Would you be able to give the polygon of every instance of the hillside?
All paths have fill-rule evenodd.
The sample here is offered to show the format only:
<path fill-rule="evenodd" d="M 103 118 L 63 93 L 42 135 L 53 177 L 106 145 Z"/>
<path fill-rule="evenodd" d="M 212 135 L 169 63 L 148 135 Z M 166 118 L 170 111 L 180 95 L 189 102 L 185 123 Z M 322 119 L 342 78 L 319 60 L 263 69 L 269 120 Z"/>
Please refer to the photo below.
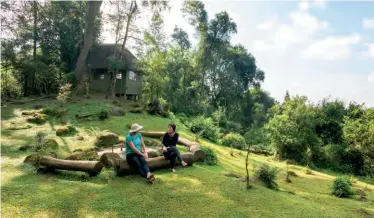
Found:
<path fill-rule="evenodd" d="M 31 153 L 19 151 L 19 147 L 35 143 L 36 132 L 43 132 L 56 139 L 60 147 L 55 153 L 64 158 L 75 149 L 92 147 L 95 137 L 94 132 L 108 130 L 123 137 L 126 130 L 126 124 L 139 123 L 150 131 L 165 131 L 171 119 L 157 117 L 144 114 L 136 114 L 128 113 L 124 116 L 111 116 L 109 120 L 101 121 L 97 120 L 79 121 L 74 118 L 75 114 L 87 114 L 99 112 L 103 109 L 113 105 L 111 101 L 100 99 L 76 99 L 67 105 L 69 111 L 64 119 L 77 128 L 79 136 L 84 136 L 84 141 L 77 140 L 76 136 L 57 137 L 55 132 L 61 125 L 59 119 L 52 119 L 41 125 L 32 124 L 31 129 L 11 130 L 13 126 L 26 126 L 25 120 L 20 112 L 33 109 L 35 102 L 20 104 L 9 104 L 2 109 L 1 148 L 1 185 L 2 217 L 170 217 L 374 217 L 374 186 L 360 181 L 355 182 L 353 187 L 365 190 L 368 200 L 364 202 L 354 199 L 341 199 L 330 195 L 334 175 L 315 171 L 310 175 L 305 174 L 302 166 L 292 165 L 288 168 L 299 176 L 292 178 L 292 183 L 284 183 L 286 166 L 285 162 L 278 162 L 269 157 L 250 154 L 251 170 L 263 163 L 279 168 L 278 179 L 279 191 L 268 189 L 259 182 L 255 181 L 252 190 L 246 190 L 245 184 L 241 179 L 224 176 L 228 171 L 244 176 L 245 170 L 245 152 L 235 149 L 232 156 L 229 148 L 201 140 L 201 144 L 214 150 L 218 157 L 219 164 L 215 166 L 199 164 L 182 169 L 178 167 L 176 175 L 164 170 L 154 172 L 158 180 L 151 186 L 138 176 L 116 177 L 111 170 L 104 170 L 97 177 L 87 178 L 82 177 L 82 173 L 64 172 L 57 175 L 37 175 L 32 167 L 22 164 L 25 157 Z M 184 138 L 193 139 L 194 135 L 176 119 L 177 130 Z M 56 103 L 52 100 L 39 100 L 37 104 L 43 107 Z"/>

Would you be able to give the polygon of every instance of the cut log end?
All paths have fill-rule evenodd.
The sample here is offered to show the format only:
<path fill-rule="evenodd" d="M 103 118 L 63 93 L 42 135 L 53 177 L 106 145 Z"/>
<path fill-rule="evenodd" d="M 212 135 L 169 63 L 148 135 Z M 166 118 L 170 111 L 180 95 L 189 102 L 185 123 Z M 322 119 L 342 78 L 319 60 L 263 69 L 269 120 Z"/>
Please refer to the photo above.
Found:
<path fill-rule="evenodd" d="M 205 155 L 204 151 L 200 150 L 197 150 L 193 152 L 194 157 L 196 162 L 200 161 L 204 161 L 205 157 Z"/>
<path fill-rule="evenodd" d="M 113 166 L 116 166 L 116 160 L 121 158 L 120 157 L 117 153 L 105 153 L 101 156 L 100 161 L 105 167 L 109 168 Z"/>

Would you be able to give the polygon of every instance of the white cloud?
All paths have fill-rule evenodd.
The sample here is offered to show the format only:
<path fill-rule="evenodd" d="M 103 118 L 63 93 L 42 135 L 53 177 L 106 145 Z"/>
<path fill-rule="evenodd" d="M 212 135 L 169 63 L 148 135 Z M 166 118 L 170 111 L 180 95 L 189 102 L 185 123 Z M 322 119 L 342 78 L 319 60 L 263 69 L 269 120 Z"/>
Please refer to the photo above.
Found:
<path fill-rule="evenodd" d="M 273 28 L 274 26 L 274 22 L 268 21 L 263 23 L 262 23 L 258 25 L 257 24 L 257 29 L 264 30 L 269 30 Z"/>
<path fill-rule="evenodd" d="M 316 0 L 315 2 L 315 6 L 319 8 L 324 9 L 326 6 L 326 0 Z"/>
<path fill-rule="evenodd" d="M 349 36 L 330 36 L 326 38 L 309 45 L 307 49 L 301 52 L 302 57 L 307 59 L 311 59 L 315 58 L 316 59 L 331 60 L 349 57 L 352 51 L 352 46 L 358 44 L 361 40 L 360 34 L 354 34 Z"/>
<path fill-rule="evenodd" d="M 299 10 L 302 11 L 307 11 L 309 8 L 309 2 L 307 1 L 301 1 L 297 4 L 299 5 Z"/>
<path fill-rule="evenodd" d="M 306 0 L 302 0 L 298 3 L 298 7 L 300 11 L 308 11 L 310 9 L 315 7 L 316 8 L 324 9 L 326 5 L 326 1 L 324 0 L 320 0 L 310 1 Z"/>
<path fill-rule="evenodd" d="M 368 75 L 368 81 L 369 83 L 373 83 L 374 85 L 374 72 Z"/>
<path fill-rule="evenodd" d="M 374 17 L 372 18 L 365 18 L 362 20 L 362 24 L 363 28 L 368 29 L 374 29 Z"/>
<path fill-rule="evenodd" d="M 374 57 L 374 43 L 365 43 L 366 47 L 367 45 L 367 49 L 364 53 L 363 51 L 363 56 L 370 57 Z"/>
<path fill-rule="evenodd" d="M 261 46 L 258 41 L 254 46 L 257 51 L 265 52 L 266 51 L 273 50 L 284 51 L 295 44 L 304 43 L 311 39 L 320 31 L 328 28 L 329 26 L 328 22 L 320 20 L 306 11 L 302 11 L 298 10 L 290 13 L 288 17 L 289 17 L 290 21 L 289 23 L 278 23 L 270 21 L 260 24 L 257 28 L 264 29 L 268 29 L 272 26 L 274 26 L 273 31 L 268 31 L 269 35 L 262 38 L 266 38 L 261 40 Z"/>

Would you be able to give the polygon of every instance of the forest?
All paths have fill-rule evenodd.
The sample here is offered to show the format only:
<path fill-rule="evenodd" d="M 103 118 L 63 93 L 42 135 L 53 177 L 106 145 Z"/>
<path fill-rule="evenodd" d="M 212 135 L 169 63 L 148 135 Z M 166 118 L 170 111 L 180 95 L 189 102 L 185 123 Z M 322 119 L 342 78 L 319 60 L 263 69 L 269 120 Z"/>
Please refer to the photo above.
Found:
<path fill-rule="evenodd" d="M 121 51 L 127 47 L 137 56 L 139 66 L 143 73 L 142 94 L 139 100 L 150 114 L 157 114 L 164 117 L 176 117 L 197 136 L 218 144 L 244 150 L 248 147 L 257 150 L 271 153 L 280 160 L 290 160 L 313 169 L 324 169 L 346 174 L 374 178 L 374 109 L 353 101 L 348 104 L 339 99 L 324 98 L 317 102 L 310 102 L 307 96 L 301 96 L 286 92 L 282 102 L 276 101 L 261 85 L 266 78 L 266 73 L 257 66 L 255 57 L 242 44 L 232 44 L 231 39 L 237 32 L 237 25 L 226 11 L 208 15 L 203 2 L 197 1 L 185 1 L 181 11 L 190 25 L 194 27 L 197 43 L 193 44 L 187 32 L 177 25 L 171 35 L 166 34 L 163 28 L 164 22 L 164 15 L 170 8 L 168 1 L 132 1 L 106 1 L 112 10 L 105 14 L 99 9 L 104 3 L 100 1 L 16 1 L 1 1 L 1 27 L 2 31 L 1 48 L 1 93 L 2 103 L 29 96 L 57 95 L 62 87 L 70 83 L 73 95 L 81 95 L 88 98 L 95 93 L 90 91 L 89 78 L 85 64 L 90 48 L 102 43 L 103 25 L 108 22 L 113 27 L 111 33 Z M 126 65 L 120 52 L 113 51 L 110 61 L 110 81 L 107 85 L 106 98 L 115 100 L 114 88 L 116 79 L 116 74 L 122 65 Z M 143 27 L 136 21 L 150 13 L 149 26 Z"/>

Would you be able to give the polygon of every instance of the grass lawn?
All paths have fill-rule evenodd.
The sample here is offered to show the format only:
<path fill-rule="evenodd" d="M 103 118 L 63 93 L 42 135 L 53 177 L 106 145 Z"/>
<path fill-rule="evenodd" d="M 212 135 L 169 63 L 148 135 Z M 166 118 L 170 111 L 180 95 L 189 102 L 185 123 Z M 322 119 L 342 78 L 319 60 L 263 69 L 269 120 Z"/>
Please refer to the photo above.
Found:
<path fill-rule="evenodd" d="M 35 134 L 41 131 L 56 139 L 60 146 L 56 153 L 61 157 L 65 157 L 75 149 L 91 147 L 95 138 L 91 128 L 97 131 L 108 130 L 118 134 L 123 138 L 127 131 L 126 124 L 138 123 L 144 126 L 146 130 L 165 131 L 171 120 L 142 114 L 129 114 L 121 117 L 112 116 L 108 121 L 76 121 L 74 114 L 87 114 L 97 112 L 112 105 L 110 101 L 99 99 L 77 101 L 68 105 L 69 110 L 66 119 L 78 129 L 78 134 L 84 137 L 83 141 L 76 140 L 76 136 L 64 137 L 57 137 L 54 132 L 60 125 L 59 120 L 51 120 L 42 125 L 33 125 L 32 129 L 16 130 L 9 130 L 13 126 L 25 125 L 25 119 L 21 115 L 22 110 L 31 109 L 34 104 L 12 105 L 2 109 L 1 150 L 1 217 L 152 217 L 292 217 L 374 217 L 374 186 L 359 181 L 354 184 L 355 188 L 363 189 L 367 193 L 368 201 L 364 202 L 353 199 L 339 199 L 329 194 L 334 175 L 313 171 L 312 175 L 305 174 L 300 166 L 290 166 L 290 170 L 294 171 L 299 177 L 291 177 L 292 183 L 284 183 L 286 166 L 284 162 L 278 162 L 269 157 L 251 154 L 251 170 L 262 163 L 266 163 L 279 169 L 278 177 L 279 191 L 267 189 L 259 182 L 254 182 L 253 189 L 247 191 L 241 179 L 223 176 L 224 172 L 234 172 L 244 177 L 245 152 L 234 149 L 234 156 L 231 156 L 229 148 L 201 140 L 203 145 L 211 148 L 217 153 L 219 163 L 216 167 L 199 164 L 182 169 L 178 168 L 176 175 L 164 170 L 154 172 L 158 180 L 151 186 L 138 176 L 116 177 L 112 171 L 105 169 L 96 177 L 88 178 L 82 177 L 83 173 L 62 171 L 57 175 L 36 175 L 35 169 L 21 163 L 30 152 L 19 152 L 18 147 L 35 143 Z M 193 139 L 195 135 L 177 121 L 177 129 L 183 137 Z M 47 106 L 54 102 L 41 100 L 40 104 Z"/>

